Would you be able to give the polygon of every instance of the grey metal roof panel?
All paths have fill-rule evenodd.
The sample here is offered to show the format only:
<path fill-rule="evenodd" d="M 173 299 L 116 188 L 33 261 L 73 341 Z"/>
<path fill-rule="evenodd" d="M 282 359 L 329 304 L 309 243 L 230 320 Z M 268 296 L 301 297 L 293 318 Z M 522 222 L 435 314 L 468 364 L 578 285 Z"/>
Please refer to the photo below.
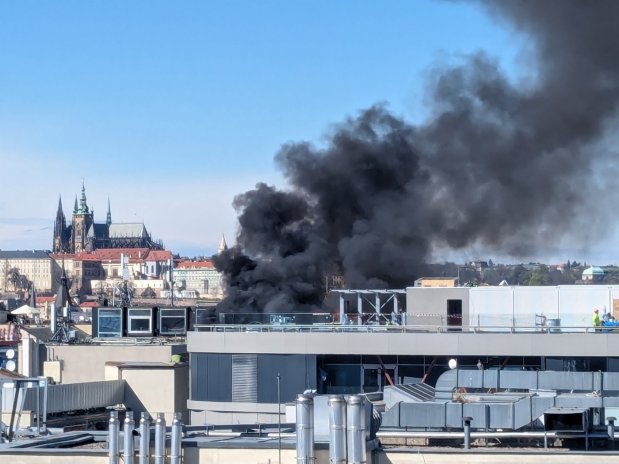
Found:
<path fill-rule="evenodd" d="M 50 251 L 42 250 L 0 250 L 0 259 L 50 259 Z"/>
<path fill-rule="evenodd" d="M 109 238 L 141 237 L 146 237 L 147 233 L 146 229 L 143 223 L 119 223 L 117 224 L 111 224 L 109 227 Z"/>

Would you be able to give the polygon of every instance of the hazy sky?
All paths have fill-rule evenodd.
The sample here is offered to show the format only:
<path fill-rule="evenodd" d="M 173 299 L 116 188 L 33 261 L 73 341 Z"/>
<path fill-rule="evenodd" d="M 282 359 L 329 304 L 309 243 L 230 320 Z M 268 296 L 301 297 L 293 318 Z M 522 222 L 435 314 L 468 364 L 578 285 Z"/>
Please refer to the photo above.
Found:
<path fill-rule="evenodd" d="M 231 204 L 234 195 L 253 187 L 259 180 L 282 185 L 272 157 L 284 142 L 306 140 L 318 143 L 330 126 L 377 102 L 385 103 L 391 111 L 413 122 L 424 117 L 424 86 L 433 63 L 455 60 L 480 49 L 497 58 L 514 80 L 527 75 L 526 38 L 516 36 L 473 4 L 456 2 L 408 1 L 151 1 L 47 1 L 0 1 L 0 153 L 3 194 L 0 198 L 0 249 L 49 249 L 59 194 L 68 218 L 84 177 L 88 200 L 98 222 L 104 222 L 109 195 L 114 222 L 144 222 L 155 239 L 162 239 L 171 251 L 189 255 L 213 253 L 223 232 L 233 243 L 237 219 Z"/>

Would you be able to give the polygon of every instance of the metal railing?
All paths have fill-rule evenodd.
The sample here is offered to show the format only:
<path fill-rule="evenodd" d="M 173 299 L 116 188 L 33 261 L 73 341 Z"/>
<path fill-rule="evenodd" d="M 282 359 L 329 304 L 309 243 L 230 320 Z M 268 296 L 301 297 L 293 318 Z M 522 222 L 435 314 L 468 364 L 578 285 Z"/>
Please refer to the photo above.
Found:
<path fill-rule="evenodd" d="M 194 324 L 194 332 L 255 333 L 382 333 L 429 333 L 460 334 L 466 333 L 473 334 L 503 333 L 553 335 L 569 333 L 577 333 L 598 334 L 619 333 L 619 328 L 594 327 L 590 326 L 568 326 L 546 327 L 517 325 L 513 326 L 464 326 L 442 325 L 351 325 L 329 324 L 299 325 L 295 324 L 285 325 L 255 324 Z"/>

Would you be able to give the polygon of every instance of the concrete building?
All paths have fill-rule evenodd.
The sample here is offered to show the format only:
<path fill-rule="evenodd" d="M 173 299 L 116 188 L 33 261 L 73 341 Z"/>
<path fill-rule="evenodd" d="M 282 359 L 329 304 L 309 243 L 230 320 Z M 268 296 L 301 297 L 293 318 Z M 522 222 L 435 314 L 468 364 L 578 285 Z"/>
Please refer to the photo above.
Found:
<path fill-rule="evenodd" d="M 406 288 L 406 305 L 392 304 L 400 291 L 346 291 L 341 293 L 340 320 L 356 323 L 311 326 L 285 325 L 248 325 L 245 330 L 220 326 L 198 326 L 187 338 L 191 375 L 191 388 L 189 404 L 193 421 L 219 423 L 239 421 L 277 421 L 276 404 L 273 399 L 275 376 L 281 374 L 283 401 L 292 401 L 294 391 L 314 389 L 323 394 L 335 394 L 382 391 L 386 385 L 433 381 L 446 370 L 450 359 L 457 359 L 460 366 L 475 368 L 480 360 L 489 368 L 506 368 L 619 372 L 619 345 L 612 342 L 617 335 L 607 331 L 595 331 L 590 320 L 593 308 L 617 308 L 618 286 L 502 287 Z M 346 299 L 358 305 L 346 305 Z"/>

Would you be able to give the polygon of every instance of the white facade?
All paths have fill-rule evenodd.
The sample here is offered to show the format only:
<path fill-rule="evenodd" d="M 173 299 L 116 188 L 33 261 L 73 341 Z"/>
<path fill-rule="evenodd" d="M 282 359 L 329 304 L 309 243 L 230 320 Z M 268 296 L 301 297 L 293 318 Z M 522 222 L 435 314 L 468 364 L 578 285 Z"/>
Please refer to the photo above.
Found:
<path fill-rule="evenodd" d="M 195 291 L 202 297 L 220 298 L 223 296 L 222 283 L 222 274 L 209 262 L 196 262 L 186 261 L 181 263 L 173 271 L 173 280 L 177 288 L 187 291 Z"/>
<path fill-rule="evenodd" d="M 30 251 L 0 251 L 0 290 L 12 290 L 12 285 L 9 281 L 9 270 L 13 268 L 17 268 L 20 274 L 26 277 L 29 281 L 34 283 L 36 290 L 40 292 L 47 292 L 54 291 L 57 286 L 57 281 L 60 274 L 60 269 L 50 256 L 49 252 L 37 250 Z"/>
<path fill-rule="evenodd" d="M 411 287 L 407 288 L 407 306 L 408 320 L 410 324 L 440 324 L 447 319 L 447 301 L 460 300 L 462 307 L 462 325 L 470 327 L 517 328 L 529 328 L 533 330 L 542 319 L 554 320 L 563 327 L 583 328 L 591 326 L 593 310 L 598 308 L 601 315 L 608 312 L 619 318 L 619 285 L 569 285 L 565 286 L 526 286 L 510 287 L 506 286 L 459 288 L 429 288 Z"/>

